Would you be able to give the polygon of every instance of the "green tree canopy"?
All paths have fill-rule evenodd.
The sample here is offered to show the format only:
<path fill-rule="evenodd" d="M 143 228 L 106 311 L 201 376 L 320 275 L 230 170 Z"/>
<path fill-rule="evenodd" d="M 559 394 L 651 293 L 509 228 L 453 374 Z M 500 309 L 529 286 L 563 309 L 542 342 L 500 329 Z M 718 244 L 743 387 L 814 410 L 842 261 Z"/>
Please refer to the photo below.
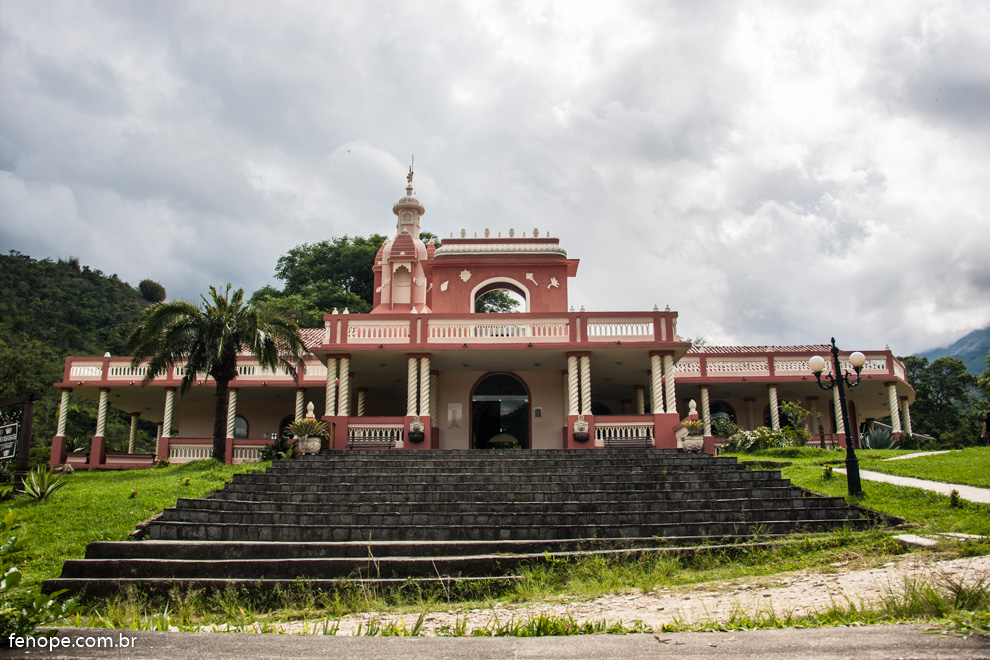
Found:
<path fill-rule="evenodd" d="M 216 391 L 213 457 L 221 462 L 225 461 L 225 446 L 229 392 L 229 383 L 236 375 L 237 355 L 248 352 L 257 358 L 262 367 L 273 370 L 281 367 L 295 376 L 295 365 L 288 358 L 298 360 L 307 352 L 296 323 L 272 306 L 245 302 L 243 288 L 231 292 L 232 286 L 228 283 L 223 294 L 211 286 L 208 300 L 204 295 L 201 307 L 181 300 L 157 303 L 145 311 L 127 343 L 133 357 L 132 365 L 137 366 L 145 359 L 149 360 L 147 382 L 153 379 L 155 374 L 185 362 L 185 369 L 180 392 L 185 393 L 197 378 L 209 375 L 216 381 Z"/>
<path fill-rule="evenodd" d="M 910 356 L 898 358 L 905 364 L 908 380 L 915 389 L 916 401 L 911 407 L 912 425 L 914 431 L 940 439 L 971 435 L 975 432 L 973 411 L 977 400 L 974 394 L 977 380 L 959 359 L 947 357 L 939 358 L 929 363 L 928 358 Z"/>
<path fill-rule="evenodd" d="M 144 279 L 138 284 L 138 289 L 145 300 L 151 303 L 162 302 L 166 297 L 166 290 L 164 286 L 154 280 L 148 279 Z"/>
<path fill-rule="evenodd" d="M 475 302 L 475 313 L 501 313 L 514 312 L 518 311 L 519 301 L 511 296 L 504 290 L 496 289 L 479 296 Z"/>

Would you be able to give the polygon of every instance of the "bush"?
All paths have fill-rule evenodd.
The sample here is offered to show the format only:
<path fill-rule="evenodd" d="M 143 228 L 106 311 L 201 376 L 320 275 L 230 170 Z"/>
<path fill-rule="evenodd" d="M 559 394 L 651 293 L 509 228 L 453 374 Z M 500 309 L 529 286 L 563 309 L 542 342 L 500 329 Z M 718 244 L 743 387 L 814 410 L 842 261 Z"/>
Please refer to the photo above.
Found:
<path fill-rule="evenodd" d="M 712 435 L 715 437 L 728 438 L 739 432 L 740 430 L 732 420 L 729 415 L 723 412 L 718 412 L 712 418 Z"/>
<path fill-rule="evenodd" d="M 765 426 L 751 431 L 741 431 L 728 438 L 721 451 L 730 453 L 751 452 L 773 448 L 794 446 L 793 438 L 783 431 L 779 430 L 775 431 Z"/>
<path fill-rule="evenodd" d="M 286 436 L 280 436 L 272 443 L 262 448 L 259 455 L 261 461 L 272 461 L 293 458 L 297 452 L 297 446 L 296 442 L 290 442 Z"/>
<path fill-rule="evenodd" d="M 49 444 L 36 444 L 31 446 L 29 456 L 29 469 L 48 466 L 50 462 L 51 448 Z"/>
<path fill-rule="evenodd" d="M 16 566 L 6 567 L 5 557 L 24 548 L 25 539 L 11 534 L 16 526 L 14 513 L 10 510 L 0 521 L 0 645 L 8 642 L 10 636 L 29 636 L 39 627 L 75 613 L 80 608 L 74 601 L 70 600 L 63 604 L 55 600 L 63 591 L 47 595 L 37 588 L 24 599 L 11 599 L 10 592 L 21 582 L 22 574 Z"/>

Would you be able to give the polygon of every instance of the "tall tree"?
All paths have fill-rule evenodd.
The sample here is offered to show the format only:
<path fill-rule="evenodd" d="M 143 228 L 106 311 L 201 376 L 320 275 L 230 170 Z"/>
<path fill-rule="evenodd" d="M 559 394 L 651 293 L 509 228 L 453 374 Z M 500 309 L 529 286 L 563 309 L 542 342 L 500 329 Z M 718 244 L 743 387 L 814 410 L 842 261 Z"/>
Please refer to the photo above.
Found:
<path fill-rule="evenodd" d="M 180 393 L 185 394 L 198 377 L 209 375 L 216 381 L 213 457 L 222 463 L 225 459 L 225 445 L 230 381 L 236 376 L 238 354 L 249 353 L 255 356 L 263 368 L 275 370 L 281 367 L 288 373 L 296 375 L 295 365 L 288 358 L 300 361 L 306 350 L 297 325 L 292 319 L 272 307 L 245 302 L 243 288 L 231 293 L 232 284 L 228 284 L 222 294 L 211 286 L 208 299 L 202 295 L 202 306 L 197 306 L 185 301 L 169 301 L 156 304 L 146 310 L 129 338 L 127 347 L 133 357 L 132 365 L 137 366 L 145 359 L 149 360 L 146 382 L 150 382 L 156 373 L 173 368 L 183 362 L 185 366 Z"/>
<path fill-rule="evenodd" d="M 912 425 L 915 431 L 941 439 L 945 436 L 956 436 L 973 433 L 973 411 L 976 400 L 973 393 L 977 383 L 977 378 L 967 371 L 965 365 L 958 359 L 947 357 L 939 358 L 929 363 L 928 358 L 910 356 L 899 358 L 906 367 L 908 380 L 915 389 L 916 401 L 911 407 Z"/>

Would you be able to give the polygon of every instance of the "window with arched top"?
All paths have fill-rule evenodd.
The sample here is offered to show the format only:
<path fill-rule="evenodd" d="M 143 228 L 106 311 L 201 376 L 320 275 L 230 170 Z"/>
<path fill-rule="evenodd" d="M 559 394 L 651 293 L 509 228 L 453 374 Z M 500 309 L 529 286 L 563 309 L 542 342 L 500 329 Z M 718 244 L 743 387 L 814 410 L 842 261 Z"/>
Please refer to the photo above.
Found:
<path fill-rule="evenodd" d="M 496 313 L 529 312 L 529 293 L 526 288 L 514 280 L 500 279 L 487 280 L 476 287 L 472 293 L 472 311 L 476 313 Z"/>
<path fill-rule="evenodd" d="M 234 439 L 248 439 L 248 421 L 242 416 L 239 415 L 235 417 L 234 428 Z"/>

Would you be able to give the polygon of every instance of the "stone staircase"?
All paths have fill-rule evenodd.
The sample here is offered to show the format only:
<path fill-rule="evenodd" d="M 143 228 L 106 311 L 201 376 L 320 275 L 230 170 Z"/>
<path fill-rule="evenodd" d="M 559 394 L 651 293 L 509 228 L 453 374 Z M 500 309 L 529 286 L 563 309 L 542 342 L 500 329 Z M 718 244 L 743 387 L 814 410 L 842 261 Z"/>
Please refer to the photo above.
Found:
<path fill-rule="evenodd" d="M 107 594 L 129 583 L 148 590 L 183 584 L 200 587 L 247 585 L 264 588 L 289 585 L 300 579 L 325 589 L 344 579 L 392 583 L 513 578 L 511 573 L 523 564 L 590 553 L 627 553 L 677 551 L 677 547 L 767 538 L 796 532 L 869 524 L 839 498 L 808 497 L 773 471 L 748 471 L 733 459 L 654 449 L 609 449 L 601 450 L 465 451 L 344 451 L 277 462 L 265 474 L 240 474 L 209 499 L 182 499 L 150 524 L 150 540 L 131 542 L 94 542 L 88 546 L 85 559 L 66 561 L 60 578 L 46 581 L 45 588 Z"/>

